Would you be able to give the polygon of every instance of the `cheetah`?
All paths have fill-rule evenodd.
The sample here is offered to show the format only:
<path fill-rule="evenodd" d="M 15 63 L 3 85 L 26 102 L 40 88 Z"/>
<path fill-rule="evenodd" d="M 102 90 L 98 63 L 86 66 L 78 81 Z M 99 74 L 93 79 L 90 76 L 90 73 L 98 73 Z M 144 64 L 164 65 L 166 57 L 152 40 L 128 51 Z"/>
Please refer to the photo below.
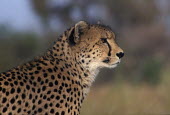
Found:
<path fill-rule="evenodd" d="M 59 39 L 54 42 L 53 46 L 48 49 L 47 52 L 33 60 L 2 73 L 0 73 L 0 115 L 37 115 L 79 115 L 82 103 L 89 91 L 90 87 L 99 71 L 99 69 L 105 67 L 110 68 L 114 68 L 120 63 L 121 59 L 124 55 L 123 51 L 116 43 L 115 39 L 115 35 L 111 29 L 107 26 L 99 24 L 90 24 L 84 21 L 80 21 L 73 26 L 62 34 Z"/>

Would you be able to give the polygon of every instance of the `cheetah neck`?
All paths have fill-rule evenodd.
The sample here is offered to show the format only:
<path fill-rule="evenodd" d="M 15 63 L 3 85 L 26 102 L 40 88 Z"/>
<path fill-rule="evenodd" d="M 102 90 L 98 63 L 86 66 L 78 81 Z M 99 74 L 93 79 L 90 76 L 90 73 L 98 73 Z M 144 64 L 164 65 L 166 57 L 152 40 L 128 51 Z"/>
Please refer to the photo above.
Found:
<path fill-rule="evenodd" d="M 99 72 L 99 69 L 94 68 L 90 68 L 84 65 L 80 62 L 80 60 L 72 50 L 70 47 L 68 42 L 67 41 L 66 35 L 63 35 L 62 39 L 61 39 L 55 43 L 51 50 L 50 49 L 49 53 L 47 51 L 47 54 L 52 54 L 50 53 L 53 52 L 54 52 L 53 57 L 58 59 L 62 59 L 65 60 L 66 63 L 71 64 L 72 64 L 73 68 L 77 70 L 78 75 L 82 77 L 80 78 L 77 77 L 76 79 L 79 79 L 81 82 L 81 84 L 83 88 L 83 92 L 86 96 L 88 93 L 90 88 L 96 77 Z M 56 58 L 55 56 L 56 54 Z"/>

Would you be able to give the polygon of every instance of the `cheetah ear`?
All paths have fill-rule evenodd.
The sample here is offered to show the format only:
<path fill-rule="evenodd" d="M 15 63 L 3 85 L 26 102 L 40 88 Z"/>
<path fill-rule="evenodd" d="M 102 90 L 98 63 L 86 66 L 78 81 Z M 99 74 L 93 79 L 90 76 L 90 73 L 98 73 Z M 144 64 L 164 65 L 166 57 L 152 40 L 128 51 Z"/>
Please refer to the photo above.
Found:
<path fill-rule="evenodd" d="M 75 24 L 74 37 L 74 41 L 76 44 L 79 40 L 81 35 L 83 34 L 85 28 L 86 29 L 88 27 L 88 23 L 84 21 L 79 21 L 79 22 Z"/>
<path fill-rule="evenodd" d="M 86 29 L 88 27 L 88 23 L 84 22 L 86 21 L 81 21 L 77 23 L 76 23 L 74 27 L 69 33 L 69 38 L 68 36 L 69 40 L 69 44 L 72 46 L 76 45 L 80 40 L 80 37 L 83 33 L 85 28 Z"/>

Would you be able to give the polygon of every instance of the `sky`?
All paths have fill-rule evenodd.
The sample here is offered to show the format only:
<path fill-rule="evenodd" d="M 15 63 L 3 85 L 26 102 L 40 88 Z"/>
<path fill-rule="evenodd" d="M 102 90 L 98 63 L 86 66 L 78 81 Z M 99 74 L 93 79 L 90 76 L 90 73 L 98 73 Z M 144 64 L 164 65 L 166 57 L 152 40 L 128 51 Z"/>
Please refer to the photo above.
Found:
<path fill-rule="evenodd" d="M 30 4 L 29 0 L 0 0 L 0 24 L 6 24 L 12 28 L 18 31 L 36 31 L 40 30 L 39 18 L 38 17 L 33 11 Z"/>
<path fill-rule="evenodd" d="M 32 8 L 31 6 L 32 6 L 29 0 L 0 0 L 0 25 L 2 24 L 6 24 L 16 31 L 26 31 L 41 32 L 41 26 L 39 18 L 35 13 Z M 168 2 L 170 0 L 156 0 L 161 11 L 165 12 L 166 8 L 169 7 Z M 57 0 L 50 0 L 53 2 L 62 5 L 64 1 L 64 3 L 69 3 L 70 0 L 60 0 L 56 1 Z M 166 19 L 164 20 L 165 22 L 167 18 L 168 20 L 170 19 L 170 15 L 168 15 Z M 166 21 L 168 22 L 168 24 L 166 23 L 167 26 L 169 23 L 169 28 L 170 26 L 170 21 Z M 89 12 L 93 14 L 94 14 L 94 10 L 93 12 Z"/>

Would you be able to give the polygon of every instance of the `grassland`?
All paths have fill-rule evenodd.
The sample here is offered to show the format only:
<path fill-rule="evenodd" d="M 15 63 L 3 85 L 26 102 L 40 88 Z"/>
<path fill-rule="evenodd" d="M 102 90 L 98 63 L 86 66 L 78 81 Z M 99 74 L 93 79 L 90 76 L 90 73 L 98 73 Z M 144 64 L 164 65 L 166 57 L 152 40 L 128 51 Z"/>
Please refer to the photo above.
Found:
<path fill-rule="evenodd" d="M 165 115 L 170 114 L 170 71 L 169 73 L 167 68 L 162 73 L 162 80 L 160 84 L 156 86 L 150 86 L 146 84 L 137 85 L 133 85 L 126 82 L 119 82 L 112 84 L 107 85 L 98 87 L 93 87 L 84 103 L 81 111 L 81 115 L 149 115 Z"/>

